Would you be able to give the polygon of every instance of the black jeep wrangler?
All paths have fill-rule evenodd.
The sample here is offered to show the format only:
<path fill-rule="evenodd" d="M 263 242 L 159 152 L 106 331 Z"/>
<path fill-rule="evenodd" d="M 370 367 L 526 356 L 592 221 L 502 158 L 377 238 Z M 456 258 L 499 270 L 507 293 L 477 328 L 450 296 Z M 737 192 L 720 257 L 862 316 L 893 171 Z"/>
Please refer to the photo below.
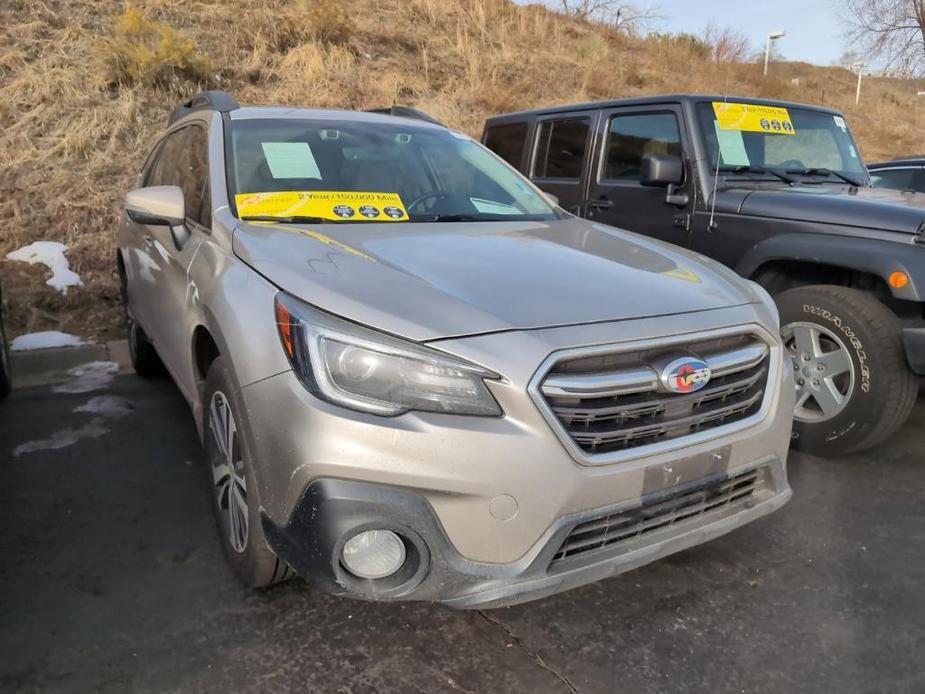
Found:
<path fill-rule="evenodd" d="M 849 127 L 840 112 L 819 107 L 747 98 L 685 95 L 668 95 L 547 108 L 492 117 L 486 122 L 482 142 L 553 195 L 568 212 L 690 248 L 718 260 L 765 287 L 777 299 L 785 343 L 791 351 L 797 386 L 794 446 L 817 454 L 834 455 L 870 447 L 892 434 L 908 417 L 918 393 L 918 375 L 925 372 L 925 195 L 874 188 Z"/>

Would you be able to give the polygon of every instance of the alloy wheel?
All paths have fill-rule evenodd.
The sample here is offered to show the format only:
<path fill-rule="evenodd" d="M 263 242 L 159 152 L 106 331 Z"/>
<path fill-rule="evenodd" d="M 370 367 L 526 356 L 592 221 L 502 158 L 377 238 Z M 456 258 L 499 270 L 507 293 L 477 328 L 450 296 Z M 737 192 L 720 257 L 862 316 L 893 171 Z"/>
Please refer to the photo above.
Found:
<path fill-rule="evenodd" d="M 796 398 L 794 417 L 797 421 L 815 423 L 831 419 L 844 410 L 854 390 L 855 376 L 854 365 L 847 347 L 840 337 L 826 327 L 811 322 L 793 322 L 782 327 L 781 333 L 791 358 L 796 388 Z"/>
<path fill-rule="evenodd" d="M 213 480 L 213 491 L 225 525 L 226 536 L 233 549 L 239 553 L 243 552 L 247 544 L 249 524 L 247 490 L 242 452 L 235 421 L 229 402 L 222 392 L 216 391 L 212 396 L 209 415 L 210 431 L 216 448 L 211 460 Z"/>

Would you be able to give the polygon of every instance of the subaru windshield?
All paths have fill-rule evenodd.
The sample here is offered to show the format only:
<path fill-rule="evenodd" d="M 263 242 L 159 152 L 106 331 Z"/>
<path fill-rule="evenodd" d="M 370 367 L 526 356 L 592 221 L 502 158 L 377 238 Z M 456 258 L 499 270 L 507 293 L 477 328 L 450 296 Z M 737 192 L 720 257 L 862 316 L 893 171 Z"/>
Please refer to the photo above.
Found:
<path fill-rule="evenodd" d="M 233 120 L 230 124 L 229 184 L 238 217 L 244 220 L 291 222 L 448 222 L 556 220 L 555 208 L 529 182 L 477 142 L 451 130 L 420 126 L 396 119 L 394 123 L 364 121 L 282 118 Z"/>
<path fill-rule="evenodd" d="M 701 102 L 696 106 L 699 125 L 711 167 L 716 166 L 727 179 L 780 180 L 786 182 L 851 184 L 861 186 L 869 185 L 869 177 L 856 144 L 842 116 L 801 108 L 717 102 Z"/>

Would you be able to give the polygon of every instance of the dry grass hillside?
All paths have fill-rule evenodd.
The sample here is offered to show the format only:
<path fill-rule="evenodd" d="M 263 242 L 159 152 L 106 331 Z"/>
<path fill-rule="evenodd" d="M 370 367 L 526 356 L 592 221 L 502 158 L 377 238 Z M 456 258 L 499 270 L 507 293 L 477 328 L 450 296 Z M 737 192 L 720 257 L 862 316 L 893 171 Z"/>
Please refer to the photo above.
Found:
<path fill-rule="evenodd" d="M 774 65 L 772 78 L 763 81 L 756 64 L 716 64 L 697 41 L 670 37 L 632 38 L 566 18 L 536 6 L 517 6 L 506 0 L 292 0 L 147 0 L 132 6 L 109 0 L 5 0 L 0 7 L 0 242 L 0 256 L 34 240 L 57 240 L 68 244 L 71 264 L 85 283 L 63 296 L 45 285 L 46 269 L 3 260 L 0 267 L 9 313 L 10 333 L 56 328 L 100 339 L 119 333 L 119 310 L 114 258 L 114 234 L 122 198 L 174 104 L 200 88 L 225 88 L 243 103 L 279 103 L 357 108 L 403 103 L 418 106 L 474 136 L 488 114 L 539 105 L 671 91 L 709 91 L 827 103 L 846 110 L 868 161 L 924 148 L 920 134 L 925 113 L 916 113 L 915 92 L 925 84 L 883 79 L 867 80 L 861 107 L 854 107 L 854 76 L 844 70 L 791 63 Z"/>

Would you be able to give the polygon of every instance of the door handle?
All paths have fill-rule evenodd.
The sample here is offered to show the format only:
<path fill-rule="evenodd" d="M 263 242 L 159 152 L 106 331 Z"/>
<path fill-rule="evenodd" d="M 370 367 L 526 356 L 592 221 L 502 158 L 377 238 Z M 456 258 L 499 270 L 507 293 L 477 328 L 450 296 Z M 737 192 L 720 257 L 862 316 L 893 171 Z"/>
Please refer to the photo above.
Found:
<path fill-rule="evenodd" d="M 599 198 L 597 199 L 589 200 L 586 204 L 589 209 L 597 209 L 601 210 L 613 208 L 613 203 L 610 199 L 604 198 Z"/>
<path fill-rule="evenodd" d="M 154 241 L 153 237 L 149 235 L 145 235 L 143 240 L 145 248 L 151 250 L 154 246 Z"/>

